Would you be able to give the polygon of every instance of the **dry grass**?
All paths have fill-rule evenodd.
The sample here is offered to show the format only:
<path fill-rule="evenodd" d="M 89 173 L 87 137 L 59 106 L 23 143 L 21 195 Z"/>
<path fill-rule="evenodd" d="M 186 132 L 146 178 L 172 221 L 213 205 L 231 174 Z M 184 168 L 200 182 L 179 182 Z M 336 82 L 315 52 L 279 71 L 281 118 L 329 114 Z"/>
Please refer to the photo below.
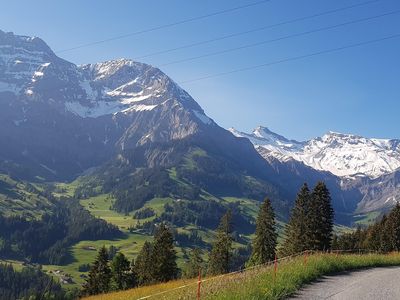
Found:
<path fill-rule="evenodd" d="M 201 299 L 282 299 L 292 294 L 305 284 L 309 283 L 325 274 L 347 270 L 371 267 L 400 265 L 400 253 L 394 253 L 389 255 L 371 254 L 360 255 L 350 254 L 346 255 L 326 254 L 317 254 L 309 256 L 305 265 L 303 256 L 280 262 L 278 265 L 278 271 L 275 277 L 273 265 L 254 268 L 246 271 L 217 277 L 205 278 L 201 287 Z M 126 291 L 91 297 L 86 299 L 101 300 L 122 300 L 139 299 L 147 296 L 154 295 L 145 299 L 196 299 L 197 285 L 197 279 L 191 280 L 179 280 L 166 283 L 138 288 Z"/>

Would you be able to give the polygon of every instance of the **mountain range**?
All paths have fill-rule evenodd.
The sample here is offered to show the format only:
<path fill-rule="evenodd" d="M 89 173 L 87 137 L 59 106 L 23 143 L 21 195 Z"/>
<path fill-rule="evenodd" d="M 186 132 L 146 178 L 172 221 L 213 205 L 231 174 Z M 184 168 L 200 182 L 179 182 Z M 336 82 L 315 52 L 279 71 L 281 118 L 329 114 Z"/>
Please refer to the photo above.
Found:
<path fill-rule="evenodd" d="M 400 171 L 400 139 L 386 139 L 368 138 L 357 135 L 329 132 L 322 136 L 306 141 L 301 142 L 287 138 L 273 132 L 266 127 L 259 126 L 250 133 L 240 132 L 233 128 L 228 129 L 236 136 L 246 138 L 252 142 L 255 148 L 265 160 L 270 161 L 278 160 L 283 163 L 295 162 L 303 164 L 318 171 L 327 172 L 341 179 L 341 190 L 354 189 L 359 190 L 362 198 L 358 201 L 356 212 L 368 212 L 380 209 L 384 210 L 394 205 L 400 198 L 399 190 L 400 186 L 398 179 Z"/>
<path fill-rule="evenodd" d="M 40 38 L 21 36 L 0 31 L 0 138 L 2 145 L 0 149 L 0 172 L 20 181 L 37 182 L 71 181 L 79 178 L 80 184 L 74 196 L 83 198 L 101 194 L 111 194 L 115 199 L 112 209 L 119 212 L 128 213 L 141 208 L 152 199 L 166 197 L 183 200 L 178 204 L 188 211 L 181 223 L 194 223 L 189 213 L 198 214 L 199 207 L 210 204 L 208 213 L 217 221 L 222 210 L 220 200 L 229 197 L 258 200 L 269 195 L 282 220 L 287 218 L 297 190 L 305 181 L 312 185 L 321 180 L 326 181 L 331 191 L 338 222 L 349 224 L 354 214 L 385 210 L 393 205 L 399 198 L 400 141 L 396 140 L 370 139 L 357 136 L 330 132 L 322 137 L 305 142 L 290 140 L 261 127 L 248 134 L 222 128 L 210 118 L 192 97 L 158 68 L 128 59 L 120 59 L 94 64 L 76 65 L 60 58 Z M 236 216 L 240 219 L 240 208 Z M 249 222 L 237 219 L 244 224 Z"/>
<path fill-rule="evenodd" d="M 288 139 L 271 131 L 265 127 L 259 126 L 250 134 L 243 133 L 238 131 L 233 128 L 228 129 L 236 136 L 248 138 L 264 158 L 273 157 L 278 159 L 283 162 L 293 159 L 303 163 L 317 170 L 327 171 L 337 176 L 347 178 L 368 177 L 374 179 L 394 172 L 400 168 L 400 140 L 394 139 L 381 139 L 367 138 L 351 134 L 345 134 L 333 132 L 329 132 L 321 137 L 318 137 L 308 141 L 302 142 Z"/>

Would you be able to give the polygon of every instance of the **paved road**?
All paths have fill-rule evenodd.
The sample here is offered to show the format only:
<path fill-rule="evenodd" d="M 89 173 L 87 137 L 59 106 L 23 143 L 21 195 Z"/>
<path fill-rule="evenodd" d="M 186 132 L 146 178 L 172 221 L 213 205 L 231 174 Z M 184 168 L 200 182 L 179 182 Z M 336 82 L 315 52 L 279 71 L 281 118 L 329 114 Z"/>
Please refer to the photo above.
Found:
<path fill-rule="evenodd" d="M 292 299 L 301 299 L 308 300 L 319 299 L 356 300 L 360 299 L 365 300 L 400 300 L 400 267 L 389 267 L 387 268 L 377 268 L 358 271 L 341 273 L 333 276 L 326 276 L 312 284 L 308 285 L 297 293 Z"/>

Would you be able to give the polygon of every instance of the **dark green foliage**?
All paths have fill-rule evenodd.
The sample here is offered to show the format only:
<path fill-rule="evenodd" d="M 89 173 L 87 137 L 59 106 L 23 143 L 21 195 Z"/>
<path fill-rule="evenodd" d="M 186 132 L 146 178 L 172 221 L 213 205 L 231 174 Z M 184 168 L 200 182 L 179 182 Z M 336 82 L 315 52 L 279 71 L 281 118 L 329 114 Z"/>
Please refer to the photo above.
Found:
<path fill-rule="evenodd" d="M 113 260 L 113 259 L 117 253 L 118 251 L 118 250 L 115 246 L 111 245 L 108 250 L 108 256 L 109 260 Z"/>
<path fill-rule="evenodd" d="M 174 248 L 174 242 L 172 233 L 170 229 L 162 222 L 156 233 L 154 239 L 152 255 L 153 267 L 152 274 L 153 272 L 153 280 L 156 282 L 165 282 L 177 278 L 178 274 L 178 268 L 176 262 L 177 257 L 176 252 Z"/>
<path fill-rule="evenodd" d="M 232 218 L 231 211 L 228 211 L 221 219 L 219 227 L 217 228 L 216 239 L 212 247 L 209 258 L 208 267 L 208 272 L 212 275 L 223 274 L 229 272 L 231 263 L 232 253 Z"/>
<path fill-rule="evenodd" d="M 183 272 L 183 276 L 186 278 L 192 278 L 197 277 L 200 271 L 203 275 L 205 270 L 204 261 L 202 257 L 202 251 L 198 248 L 195 248 L 190 251 L 189 261 L 185 264 L 185 268 Z"/>
<path fill-rule="evenodd" d="M 85 295 L 95 295 L 103 293 L 110 291 L 112 274 L 111 275 L 111 270 L 108 264 L 109 259 L 108 258 L 108 252 L 106 248 L 102 247 L 99 251 L 96 259 L 93 263 L 89 273 L 88 278 L 85 283 L 83 287 L 82 294 Z"/>
<path fill-rule="evenodd" d="M 146 241 L 143 246 L 136 259 L 135 268 L 135 269 L 137 276 L 137 280 L 139 285 L 143 285 L 152 283 L 153 281 L 152 271 L 154 267 L 154 263 L 152 259 L 153 255 L 153 246 L 151 242 Z"/>
<path fill-rule="evenodd" d="M 267 197 L 262 204 L 257 218 L 256 224 L 256 228 L 255 237 L 252 244 L 252 252 L 249 263 L 251 265 L 255 265 L 264 264 L 271 261 L 275 258 L 275 254 L 277 242 L 277 237 L 275 221 L 275 215 L 270 201 Z"/>
<path fill-rule="evenodd" d="M 177 245 L 181 247 L 185 247 L 198 246 L 206 247 L 207 245 L 203 240 L 201 236 L 199 235 L 197 230 L 191 230 L 189 234 L 182 232 L 181 233 L 176 230 L 173 230 L 173 235 Z"/>
<path fill-rule="evenodd" d="M 109 239 L 122 235 L 118 228 L 107 223 L 103 220 L 95 218 L 76 201 L 72 199 L 59 202 L 52 214 L 45 214 L 40 221 L 34 220 L 29 220 L 19 217 L 8 217 L 0 216 L 0 238 L 2 242 L 0 249 L 0 256 L 10 258 L 26 259 L 34 262 L 56 264 L 63 264 L 68 262 L 70 258 L 68 250 L 69 246 L 79 241 L 85 240 Z"/>
<path fill-rule="evenodd" d="M 186 201 L 182 200 L 182 201 L 164 205 L 165 211 L 157 221 L 167 222 L 175 225 L 176 226 L 184 226 L 190 224 L 209 229 L 213 229 L 217 227 L 221 218 L 227 210 L 227 207 L 216 201 L 212 200 L 190 201 Z M 251 219 L 243 215 L 241 211 L 239 202 L 229 203 L 228 208 L 231 210 L 232 218 L 236 226 L 240 229 L 242 233 L 250 233 L 254 231 L 254 227 L 251 223 Z"/>
<path fill-rule="evenodd" d="M 151 217 L 153 217 L 155 214 L 154 210 L 151 208 L 147 207 L 135 212 L 134 217 L 136 219 L 145 219 Z"/>
<path fill-rule="evenodd" d="M 286 228 L 285 233 L 286 237 L 281 250 L 283 255 L 291 255 L 306 250 L 329 250 L 331 247 L 333 228 L 334 213 L 331 204 L 331 199 L 329 191 L 323 182 L 319 182 L 315 187 L 311 195 L 307 185 L 308 184 L 304 184 L 297 197 L 290 220 Z"/>
<path fill-rule="evenodd" d="M 246 268 L 246 266 L 249 260 L 249 258 L 251 254 L 251 245 L 246 246 L 248 247 L 240 247 L 233 249 L 232 253 L 231 264 L 231 270 L 238 270 Z"/>
<path fill-rule="evenodd" d="M 78 271 L 81 272 L 87 272 L 89 271 L 91 267 L 90 264 L 82 264 L 78 266 Z"/>
<path fill-rule="evenodd" d="M 394 208 L 393 208 L 386 221 L 384 227 L 388 235 L 389 246 L 391 251 L 400 251 L 400 205 L 398 202 Z"/>
<path fill-rule="evenodd" d="M 34 268 L 24 268 L 19 272 L 15 271 L 11 265 L 0 264 L 0 299 L 68 299 L 65 293 L 62 289 L 59 283 L 55 282 L 51 277 L 45 274 L 41 270 Z"/>
<path fill-rule="evenodd" d="M 304 184 L 298 194 L 292 211 L 290 219 L 285 229 L 285 239 L 281 250 L 284 255 L 289 255 L 303 251 L 307 250 L 308 224 L 307 225 L 310 197 L 310 192 L 307 184 Z"/>
<path fill-rule="evenodd" d="M 134 274 L 131 270 L 131 266 L 130 262 L 126 259 L 125 255 L 121 253 L 117 253 L 114 257 L 111 263 L 112 280 L 113 290 L 125 290 L 134 287 L 136 284 L 136 280 Z"/>
<path fill-rule="evenodd" d="M 331 247 L 333 228 L 333 223 L 334 213 L 331 204 L 331 199 L 329 191 L 323 182 L 318 182 L 311 195 L 311 200 L 309 203 L 309 207 L 307 219 L 307 242 L 308 244 L 305 250 L 329 250 Z"/>
<path fill-rule="evenodd" d="M 119 212 L 128 213 L 134 210 L 142 208 L 146 202 L 156 197 L 168 197 L 172 196 L 176 198 L 182 198 L 192 200 L 198 199 L 200 191 L 200 189 L 193 186 L 179 184 L 179 183 L 171 178 L 168 170 L 160 168 L 138 169 L 134 172 L 127 166 L 111 166 L 105 170 L 107 175 L 102 175 L 95 178 L 91 178 L 88 185 L 81 186 L 77 191 L 76 197 L 83 198 L 96 194 L 97 186 L 102 185 L 102 192 L 107 193 L 112 193 L 116 200 L 113 205 L 113 209 Z"/>
<path fill-rule="evenodd" d="M 332 247 L 333 249 L 344 250 L 357 250 L 362 249 L 376 251 L 386 253 L 392 251 L 400 251 L 400 204 L 397 204 L 387 216 L 384 215 L 381 220 L 372 225 L 371 225 L 364 229 L 358 228 L 356 232 L 342 234 L 338 236 L 334 236 Z"/>

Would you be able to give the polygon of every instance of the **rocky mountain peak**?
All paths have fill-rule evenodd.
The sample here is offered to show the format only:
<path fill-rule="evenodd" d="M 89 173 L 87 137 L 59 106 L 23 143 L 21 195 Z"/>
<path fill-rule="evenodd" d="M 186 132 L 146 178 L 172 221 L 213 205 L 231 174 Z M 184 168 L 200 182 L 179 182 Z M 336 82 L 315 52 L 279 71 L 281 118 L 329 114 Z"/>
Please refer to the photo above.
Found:
<path fill-rule="evenodd" d="M 14 35 L 13 33 L 0 31 L 0 92 L 9 92 L 15 94 L 19 94 L 27 84 L 34 80 L 34 74 L 37 77 L 41 75 L 40 69 L 53 62 L 61 61 L 48 46 L 44 41 L 36 37 L 31 37 Z"/>
<path fill-rule="evenodd" d="M 383 175 L 392 173 L 400 168 L 400 140 L 378 139 L 368 138 L 352 134 L 345 134 L 331 131 L 320 137 L 315 138 L 305 142 L 298 142 L 293 140 L 289 140 L 282 136 L 274 133 L 265 127 L 259 126 L 250 134 L 231 131 L 234 135 L 248 138 L 264 158 L 268 159 L 272 157 L 282 161 L 286 161 L 292 159 L 299 161 L 317 170 L 328 171 L 340 177 L 353 178 L 364 176 L 371 178 L 376 178 Z"/>

